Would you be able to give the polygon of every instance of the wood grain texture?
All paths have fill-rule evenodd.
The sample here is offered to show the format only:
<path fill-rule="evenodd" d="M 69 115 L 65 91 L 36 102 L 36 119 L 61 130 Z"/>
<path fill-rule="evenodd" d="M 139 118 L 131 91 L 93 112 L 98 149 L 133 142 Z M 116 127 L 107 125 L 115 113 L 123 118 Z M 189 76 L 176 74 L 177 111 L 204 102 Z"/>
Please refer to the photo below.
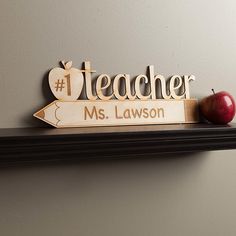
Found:
<path fill-rule="evenodd" d="M 185 121 L 191 123 L 195 121 L 199 121 L 199 112 L 198 101 L 196 100 L 186 99 L 184 104 L 185 108 Z"/>
<path fill-rule="evenodd" d="M 126 100 L 122 101 L 118 100 L 110 100 L 106 101 L 100 100 L 95 101 L 83 100 L 69 102 L 57 100 L 35 113 L 34 116 L 58 128 L 78 127 L 103 126 L 137 125 L 158 124 L 168 124 L 191 123 L 199 123 L 198 112 L 198 101 L 195 99 L 180 99 L 182 100 L 170 99 L 168 100 L 162 99 L 156 100 L 133 100 L 135 101 Z"/>
<path fill-rule="evenodd" d="M 72 61 L 67 62 L 66 64 L 63 60 L 61 63 L 63 64 L 64 68 L 54 68 L 50 71 L 49 76 L 49 82 L 50 88 L 55 97 L 59 100 L 68 101 L 74 101 L 78 99 L 82 90 L 84 82 L 83 74 L 79 69 L 73 68 L 72 67 Z"/>
<path fill-rule="evenodd" d="M 128 158 L 141 156 L 146 157 L 153 155 L 157 156 L 161 153 L 173 153 L 194 152 L 215 150 L 236 149 L 236 125 L 226 126 L 220 126 L 205 124 L 183 124 L 181 125 L 159 125 L 137 126 L 105 127 L 76 128 L 72 129 L 35 128 L 11 129 L 0 129 L 0 163 L 33 162 L 64 160 L 65 161 L 71 160 L 115 158 Z"/>

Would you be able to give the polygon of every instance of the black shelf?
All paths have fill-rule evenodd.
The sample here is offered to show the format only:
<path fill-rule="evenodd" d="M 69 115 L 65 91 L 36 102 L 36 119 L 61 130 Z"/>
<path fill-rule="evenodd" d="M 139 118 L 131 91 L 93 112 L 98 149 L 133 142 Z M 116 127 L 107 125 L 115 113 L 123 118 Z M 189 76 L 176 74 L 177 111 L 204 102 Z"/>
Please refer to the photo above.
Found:
<path fill-rule="evenodd" d="M 177 125 L 159 125 L 137 126 L 107 127 L 75 128 L 62 129 L 48 128 L 28 128 L 0 129 L 0 163 L 30 162 L 41 161 L 69 160 L 74 159 L 78 160 L 85 159 L 122 158 L 155 155 L 162 153 L 178 153 L 232 149 L 236 149 L 236 125 L 223 125 L 197 124 L 179 124 Z"/>

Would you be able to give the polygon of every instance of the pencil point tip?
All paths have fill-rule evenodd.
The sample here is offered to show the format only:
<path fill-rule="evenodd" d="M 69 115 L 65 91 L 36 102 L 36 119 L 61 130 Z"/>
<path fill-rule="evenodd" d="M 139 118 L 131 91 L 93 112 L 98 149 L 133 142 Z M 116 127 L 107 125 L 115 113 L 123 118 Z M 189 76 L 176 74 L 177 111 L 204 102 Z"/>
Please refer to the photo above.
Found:
<path fill-rule="evenodd" d="M 40 111 L 34 114 L 34 116 L 42 119 L 45 117 L 45 113 L 44 110 L 40 110 Z"/>

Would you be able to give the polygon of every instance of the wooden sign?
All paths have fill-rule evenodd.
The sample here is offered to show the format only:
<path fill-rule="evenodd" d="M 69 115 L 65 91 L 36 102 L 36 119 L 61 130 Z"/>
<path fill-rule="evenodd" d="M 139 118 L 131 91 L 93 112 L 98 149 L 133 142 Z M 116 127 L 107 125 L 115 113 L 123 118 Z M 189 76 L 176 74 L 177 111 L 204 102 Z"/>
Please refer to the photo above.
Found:
<path fill-rule="evenodd" d="M 198 101 L 195 99 L 190 99 L 189 82 L 195 79 L 194 75 L 186 76 L 173 75 L 168 82 L 162 75 L 154 75 L 154 66 L 148 66 L 148 71 L 147 75 L 138 75 L 132 82 L 129 74 L 117 74 L 112 81 L 110 76 L 106 74 L 99 75 L 96 80 L 95 89 L 93 89 L 91 73 L 96 71 L 91 69 L 91 65 L 88 61 L 84 63 L 84 70 L 80 70 L 72 67 L 72 61 L 66 63 L 62 61 L 63 68 L 55 68 L 50 71 L 49 76 L 49 83 L 52 93 L 58 99 L 34 114 L 34 116 L 58 128 L 67 127 L 102 126 L 133 125 L 183 123 L 194 123 L 198 122 Z M 83 89 L 85 89 L 87 100 L 78 100 Z"/>

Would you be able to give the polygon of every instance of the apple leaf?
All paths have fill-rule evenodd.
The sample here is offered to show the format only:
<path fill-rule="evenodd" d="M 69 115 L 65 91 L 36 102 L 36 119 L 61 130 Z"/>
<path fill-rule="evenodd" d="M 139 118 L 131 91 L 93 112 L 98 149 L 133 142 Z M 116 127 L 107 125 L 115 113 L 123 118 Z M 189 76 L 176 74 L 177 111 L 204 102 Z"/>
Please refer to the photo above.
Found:
<path fill-rule="evenodd" d="M 63 60 L 62 59 L 61 63 L 65 69 L 65 61 Z"/>
<path fill-rule="evenodd" d="M 72 61 L 68 61 L 66 64 L 65 63 L 66 69 L 70 69 L 72 66 Z"/>

